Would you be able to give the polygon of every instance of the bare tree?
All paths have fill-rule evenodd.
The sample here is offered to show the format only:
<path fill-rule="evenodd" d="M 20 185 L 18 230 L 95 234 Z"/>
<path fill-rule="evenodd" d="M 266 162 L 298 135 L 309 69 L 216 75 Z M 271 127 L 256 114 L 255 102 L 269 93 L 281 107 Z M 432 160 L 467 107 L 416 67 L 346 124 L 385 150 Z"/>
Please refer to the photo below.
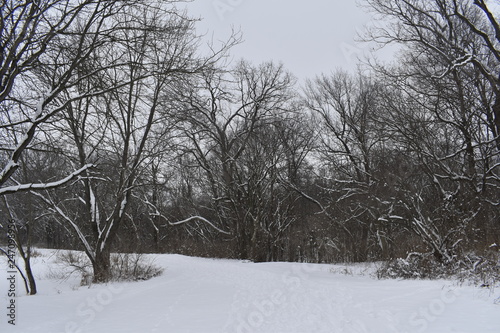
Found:
<path fill-rule="evenodd" d="M 210 66 L 223 55 L 225 48 L 206 59 L 196 56 L 197 37 L 194 33 L 193 20 L 177 10 L 171 2 L 151 2 L 132 6 L 123 10 L 107 23 L 113 29 L 109 31 L 110 40 L 88 56 L 78 69 L 83 79 L 76 85 L 59 96 L 59 100 L 65 107 L 60 114 L 61 123 L 54 124 L 50 132 L 54 136 L 64 138 L 69 144 L 63 148 L 73 164 L 79 167 L 91 164 L 99 166 L 98 172 L 85 172 L 79 182 L 81 187 L 72 201 L 62 196 L 38 193 L 37 195 L 61 221 L 72 229 L 93 265 L 95 282 L 105 282 L 111 278 L 110 265 L 110 253 L 120 228 L 127 221 L 137 228 L 134 218 L 126 212 L 136 198 L 133 194 L 139 187 L 149 183 L 145 166 L 156 158 L 159 152 L 154 148 L 166 141 L 171 125 L 168 100 L 174 85 L 179 81 Z M 88 94 L 90 87 L 99 87 L 100 94 Z M 83 91 L 85 98 L 73 99 L 72 95 L 80 95 Z M 104 68 L 97 72 L 93 69 L 97 66 Z"/>
<path fill-rule="evenodd" d="M 62 104 L 57 98 L 71 87 L 75 87 L 82 78 L 76 74 L 78 66 L 102 43 L 106 33 L 104 27 L 106 20 L 125 5 L 120 2 L 100 0 L 70 1 L 49 0 L 45 1 L 1 1 L 0 12 L 0 114 L 1 149 L 4 153 L 2 157 L 3 168 L 0 172 L 0 195 L 56 188 L 64 185 L 73 180 L 90 168 L 91 164 L 84 165 L 59 179 L 34 183 L 19 183 L 19 179 L 29 180 L 21 174 L 17 180 L 12 177 L 22 165 L 26 175 L 26 162 L 30 158 L 22 159 L 27 150 L 37 150 L 36 145 L 43 141 L 39 136 L 39 129 L 62 111 L 71 100 L 77 100 L 82 97 L 74 95 Z M 36 293 L 36 286 L 30 266 L 32 225 L 33 218 L 24 219 L 27 235 L 26 252 L 19 236 L 22 220 L 16 221 L 16 241 L 19 252 L 25 262 L 25 267 L 31 295 Z M 60 47 L 62 40 L 71 39 L 75 53 L 67 53 L 63 62 L 50 63 L 51 55 L 58 51 L 65 52 Z M 43 84 L 37 78 L 40 70 L 48 70 L 49 66 L 54 74 L 49 84 Z M 17 218 L 16 212 L 7 204 L 8 200 L 4 199 L 9 215 Z M 95 93 L 99 88 L 94 88 L 86 93 Z"/>
<path fill-rule="evenodd" d="M 377 219 L 382 208 L 379 203 L 385 194 L 380 188 L 384 180 L 378 169 L 379 158 L 387 138 L 379 121 L 383 111 L 379 104 L 380 90 L 377 83 L 368 77 L 360 75 L 352 76 L 343 72 L 338 72 L 328 76 L 319 77 L 314 81 L 309 81 L 305 91 L 305 104 L 317 116 L 319 142 L 317 148 L 318 157 L 321 162 L 317 169 L 323 174 L 322 186 L 326 191 L 325 206 L 331 207 L 328 214 L 333 222 L 340 226 L 339 232 L 344 232 L 354 247 L 352 251 L 355 255 L 355 260 L 364 260 L 368 250 L 370 239 L 376 237 L 375 244 L 386 244 L 384 229 L 378 228 Z"/>
<path fill-rule="evenodd" d="M 125 4 L 119 1 L 91 0 L 69 2 L 61 0 L 49 0 L 40 2 L 24 1 L 2 1 L 0 24 L 0 32 L 2 53 L 0 57 L 0 109 L 2 121 L 0 129 L 3 133 L 2 149 L 9 154 L 3 161 L 4 165 L 0 174 L 0 185 L 5 185 L 18 168 L 23 151 L 29 148 L 36 136 L 37 129 L 65 108 L 67 104 L 58 102 L 57 97 L 68 88 L 77 85 L 81 77 L 75 75 L 78 67 L 103 41 L 106 20 L 119 11 Z M 53 53 L 58 52 L 60 41 L 71 36 L 74 52 L 66 57 L 64 62 L 47 63 Z M 36 76 L 36 71 L 50 66 L 56 75 L 49 85 L 41 85 Z M 37 188 L 32 186 L 0 189 L 0 194 L 8 193 L 17 190 L 29 190 Z M 38 188 L 59 186 L 59 182 L 37 186 Z M 78 174 L 88 169 L 90 164 L 79 170 Z M 72 96 L 71 100 L 77 100 L 82 96 Z M 89 93 L 95 93 L 97 89 L 92 89 Z"/>
<path fill-rule="evenodd" d="M 423 176 L 414 186 L 405 185 L 402 198 L 410 228 L 431 248 L 437 259 L 447 262 L 459 240 L 475 236 L 474 230 L 481 230 L 492 216 L 497 216 L 499 176 L 498 93 L 498 74 L 500 70 L 498 52 L 498 20 L 486 1 L 467 1 L 451 0 L 415 1 L 411 0 L 391 1 L 367 0 L 369 7 L 389 24 L 373 27 L 366 37 L 382 44 L 397 44 L 401 46 L 400 64 L 395 66 L 374 66 L 387 88 L 381 101 L 386 112 L 383 120 L 386 130 L 417 164 Z M 404 214 L 398 214 L 396 219 L 400 221 Z"/>
<path fill-rule="evenodd" d="M 435 107 L 438 103 L 437 98 L 443 102 L 437 109 L 436 116 L 453 126 L 462 133 L 469 160 L 469 173 L 473 173 L 473 163 L 476 146 L 496 145 L 497 154 L 500 148 L 499 134 L 498 93 L 499 89 L 500 57 L 498 49 L 498 20 L 487 3 L 483 1 L 436 0 L 424 2 L 403 0 L 389 3 L 377 0 L 368 0 L 368 5 L 391 24 L 373 28 L 366 37 L 384 45 L 394 43 L 403 45 L 402 58 L 404 65 L 400 69 L 392 68 L 388 71 L 380 70 L 389 76 L 399 78 L 400 83 L 405 84 L 405 89 L 412 89 L 416 98 L 420 95 L 429 97 L 433 93 L 439 92 L 439 96 L 431 101 Z M 451 114 L 444 114 L 449 110 L 456 110 Z M 455 102 L 451 96 L 460 96 Z"/>
<path fill-rule="evenodd" d="M 258 139 L 268 130 L 272 130 L 269 126 L 284 113 L 289 106 L 286 102 L 290 97 L 289 91 L 293 83 L 291 76 L 282 67 L 269 63 L 254 67 L 242 61 L 229 74 L 221 71 L 209 72 L 204 76 L 190 83 L 193 88 L 185 91 L 178 108 L 183 111 L 178 113 L 179 129 L 187 139 L 181 152 L 193 157 L 198 165 L 205 172 L 208 188 L 212 197 L 212 206 L 220 226 L 231 231 L 235 235 L 238 246 L 237 256 L 243 258 L 253 258 L 258 245 L 257 236 L 263 222 L 259 214 L 263 213 L 256 205 L 258 201 L 265 202 L 266 198 L 261 192 L 255 193 L 256 186 L 268 186 L 263 183 L 270 175 L 271 169 L 277 167 L 270 156 L 255 156 L 251 153 L 266 154 L 272 143 Z M 249 165 L 250 156 L 257 158 Z"/>

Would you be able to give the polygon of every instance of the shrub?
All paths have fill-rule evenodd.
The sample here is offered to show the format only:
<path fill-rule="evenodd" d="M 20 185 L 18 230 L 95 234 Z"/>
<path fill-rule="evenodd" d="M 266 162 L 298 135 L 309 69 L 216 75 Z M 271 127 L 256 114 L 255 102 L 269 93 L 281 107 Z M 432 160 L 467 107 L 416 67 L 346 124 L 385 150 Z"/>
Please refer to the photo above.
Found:
<path fill-rule="evenodd" d="M 433 255 L 428 253 L 410 253 L 405 259 L 399 258 L 388 261 L 383 264 L 377 269 L 376 274 L 377 278 L 381 279 L 386 278 L 413 279 L 429 279 L 450 278 L 459 280 L 461 282 L 466 282 L 483 287 L 494 287 L 500 284 L 500 258 L 499 253 L 489 253 L 482 256 L 470 253 L 460 256 L 454 256 L 451 261 L 446 263 L 437 261 Z"/>
<path fill-rule="evenodd" d="M 463 257 L 461 265 L 463 268 L 457 273 L 457 277 L 462 281 L 469 281 L 478 286 L 491 288 L 500 285 L 500 255 L 497 253 L 490 253 L 482 256 L 470 253 Z"/>
<path fill-rule="evenodd" d="M 65 280 L 71 276 L 76 273 L 76 274 L 81 276 L 81 285 L 88 285 L 91 280 L 92 274 L 92 266 L 90 261 L 86 255 L 82 252 L 76 251 L 58 251 L 56 256 L 55 263 L 63 267 L 57 272 L 50 271 L 50 277 Z"/>
<path fill-rule="evenodd" d="M 147 280 L 160 275 L 163 273 L 163 268 L 156 266 L 152 260 L 148 260 L 141 254 L 123 254 L 117 253 L 111 255 L 111 281 L 132 281 Z M 82 252 L 74 251 L 62 251 L 57 254 L 56 263 L 60 264 L 64 267 L 60 272 L 56 274 L 52 271 L 51 278 L 67 279 L 75 273 L 80 274 L 81 278 L 80 286 L 91 285 L 93 276 L 91 263 L 87 256 Z"/>
<path fill-rule="evenodd" d="M 163 268 L 154 265 L 152 260 L 147 261 L 142 254 L 113 254 L 111 258 L 111 263 L 112 279 L 115 281 L 130 281 L 147 280 L 160 275 L 163 273 Z"/>
<path fill-rule="evenodd" d="M 41 252 L 35 248 L 32 248 L 31 251 L 31 258 L 43 257 L 41 256 L 43 256 Z"/>

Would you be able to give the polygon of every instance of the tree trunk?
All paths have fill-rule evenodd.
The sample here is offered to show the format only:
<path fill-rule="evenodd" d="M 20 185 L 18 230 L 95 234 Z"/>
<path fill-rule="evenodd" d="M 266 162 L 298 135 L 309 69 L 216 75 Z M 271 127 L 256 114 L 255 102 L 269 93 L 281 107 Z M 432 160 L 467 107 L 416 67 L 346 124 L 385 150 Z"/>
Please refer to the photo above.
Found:
<path fill-rule="evenodd" d="M 258 238 L 258 228 L 259 224 L 257 220 L 258 219 L 254 219 L 253 224 L 253 228 L 251 240 L 251 257 L 252 261 L 256 262 L 260 262 L 261 261 L 258 254 L 258 243 L 259 245 Z"/>
<path fill-rule="evenodd" d="M 238 259 L 249 259 L 248 251 L 247 246 L 247 234 L 246 229 L 241 221 L 237 221 L 237 226 L 236 224 L 237 232 L 237 248 L 238 254 L 237 252 Z"/>
<path fill-rule="evenodd" d="M 30 225 L 28 223 L 26 226 L 27 239 L 28 238 L 26 251 L 23 250 L 20 240 L 19 232 L 16 227 L 15 236 L 15 241 L 18 252 L 24 262 L 28 282 L 27 291 L 31 295 L 36 295 L 37 291 L 35 279 L 31 269 L 30 258 L 31 260 L 31 237 L 32 237 Z M 25 283 L 26 285 L 26 278 Z"/>
<path fill-rule="evenodd" d="M 495 103 L 493 106 L 494 126 L 494 134 L 496 137 L 496 142 L 497 150 L 500 151 L 500 92 L 497 92 L 495 98 Z"/>
<path fill-rule="evenodd" d="M 30 295 L 34 295 L 37 294 L 37 289 L 35 279 L 33 274 L 32 271 L 30 263 L 30 259 L 29 258 L 23 261 L 25 261 L 25 266 L 26 274 L 28 279 L 29 287 L 29 293 Z"/>
<path fill-rule="evenodd" d="M 106 249 L 102 250 L 98 249 L 96 251 L 95 260 L 92 262 L 94 274 L 93 279 L 93 283 L 106 283 L 111 279 L 111 275 L 110 252 Z"/>

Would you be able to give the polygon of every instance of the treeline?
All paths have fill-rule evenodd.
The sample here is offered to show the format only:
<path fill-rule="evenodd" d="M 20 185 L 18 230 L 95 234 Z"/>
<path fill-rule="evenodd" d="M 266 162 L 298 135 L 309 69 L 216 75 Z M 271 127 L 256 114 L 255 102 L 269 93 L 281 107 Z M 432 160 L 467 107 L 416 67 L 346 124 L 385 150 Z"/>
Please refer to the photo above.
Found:
<path fill-rule="evenodd" d="M 485 1 L 449 0 L 417 1 L 365 1 L 385 25 L 368 29 L 365 39 L 383 44 L 399 44 L 400 58 L 390 65 L 373 62 L 355 75 L 340 71 L 314 78 L 302 88 L 281 64 L 227 63 L 228 51 L 239 41 L 236 35 L 207 55 L 202 55 L 192 19 L 171 1 L 44 0 L 38 3 L 9 1 L 2 8 L 0 73 L 1 161 L 0 186 L 2 225 L 9 219 L 16 220 L 18 246 L 28 265 L 31 245 L 84 250 L 93 265 L 95 283 L 109 280 L 110 252 L 174 252 L 192 255 L 271 261 L 278 260 L 320 262 L 386 260 L 414 252 L 431 253 L 435 260 L 447 265 L 467 253 L 497 251 L 500 240 L 500 26 L 498 17 Z"/>

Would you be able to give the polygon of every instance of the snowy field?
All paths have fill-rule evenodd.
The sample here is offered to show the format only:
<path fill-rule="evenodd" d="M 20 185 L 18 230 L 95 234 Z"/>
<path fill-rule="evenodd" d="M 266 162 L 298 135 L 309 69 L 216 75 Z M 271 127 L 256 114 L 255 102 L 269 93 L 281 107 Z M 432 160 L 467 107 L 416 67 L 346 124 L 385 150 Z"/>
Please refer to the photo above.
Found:
<path fill-rule="evenodd" d="M 194 258 L 176 255 L 154 255 L 155 263 L 165 269 L 163 275 L 148 281 L 132 283 L 115 283 L 81 288 L 77 276 L 62 280 L 55 278 L 60 267 L 56 264 L 54 250 L 42 250 L 43 255 L 33 259 L 35 273 L 38 278 L 39 295 L 33 296 L 16 297 L 16 326 L 8 325 L 7 306 L 9 302 L 7 272 L 3 268 L 0 288 L 2 295 L 0 332 L 41 332 L 45 333 L 88 332 L 96 333 L 159 332 L 187 333 L 232 332 L 306 333 L 323 332 L 472 332 L 477 333 L 500 332 L 500 291 L 459 285 L 450 281 L 412 281 L 376 280 L 369 276 L 373 268 L 363 265 L 350 266 L 283 263 L 267 263 L 257 264 L 239 261 Z M 22 294 L 25 290 L 18 275 L 16 289 Z"/>

